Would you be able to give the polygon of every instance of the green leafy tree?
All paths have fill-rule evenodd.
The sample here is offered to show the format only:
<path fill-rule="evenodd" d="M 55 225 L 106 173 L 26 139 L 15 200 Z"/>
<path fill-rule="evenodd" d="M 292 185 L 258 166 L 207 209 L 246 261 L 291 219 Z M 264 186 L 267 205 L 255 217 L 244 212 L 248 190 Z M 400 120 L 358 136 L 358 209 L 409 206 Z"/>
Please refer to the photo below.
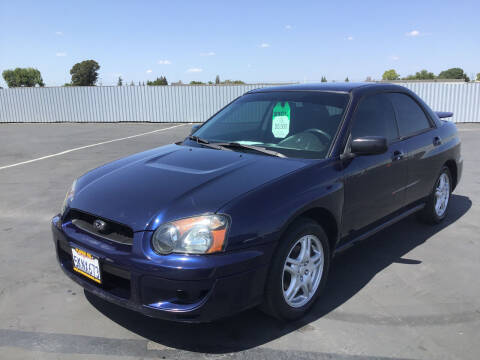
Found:
<path fill-rule="evenodd" d="M 403 80 L 428 80 L 435 79 L 435 74 L 424 69 L 419 72 L 415 72 L 417 73 L 414 75 L 410 75 L 406 77 L 403 78 Z"/>
<path fill-rule="evenodd" d="M 71 82 L 73 86 L 94 86 L 98 79 L 98 71 L 100 68 L 99 64 L 93 60 L 87 60 L 82 62 L 75 64 L 70 71 L 71 76 L 73 80 Z"/>
<path fill-rule="evenodd" d="M 220 84 L 220 79 L 219 75 L 216 75 L 215 82 L 216 85 Z"/>
<path fill-rule="evenodd" d="M 382 78 L 384 80 L 398 80 L 400 79 L 400 75 L 393 69 L 389 69 L 391 70 L 387 70 L 383 73 Z"/>
<path fill-rule="evenodd" d="M 206 84 L 200 81 L 192 81 L 188 84 L 193 85 L 204 85 Z"/>
<path fill-rule="evenodd" d="M 122 86 L 123 84 L 123 80 L 121 76 L 118 77 L 117 86 Z"/>
<path fill-rule="evenodd" d="M 157 77 L 157 79 L 153 81 L 147 81 L 147 85 L 150 86 L 163 86 L 168 85 L 168 82 L 165 76 L 160 76 L 162 77 Z"/>
<path fill-rule="evenodd" d="M 17 68 L 13 70 L 3 70 L 2 75 L 9 88 L 25 86 L 23 87 L 33 87 L 37 85 L 43 87 L 44 83 L 39 70 L 32 68 Z"/>
<path fill-rule="evenodd" d="M 222 84 L 231 85 L 242 85 L 246 83 L 240 80 L 226 80 L 222 82 Z"/>
<path fill-rule="evenodd" d="M 439 79 L 462 79 L 467 82 L 471 81 L 470 80 L 468 76 L 464 73 L 463 69 L 459 68 L 451 68 L 449 69 L 441 72 L 438 76 Z"/>
<path fill-rule="evenodd" d="M 349 82 L 349 78 L 347 76 L 345 79 L 345 82 Z"/>
<path fill-rule="evenodd" d="M 327 80 L 325 76 L 322 76 L 321 78 L 321 82 L 327 82 Z"/>
<path fill-rule="evenodd" d="M 476 78 L 477 81 L 480 81 L 480 73 L 477 73 Z"/>

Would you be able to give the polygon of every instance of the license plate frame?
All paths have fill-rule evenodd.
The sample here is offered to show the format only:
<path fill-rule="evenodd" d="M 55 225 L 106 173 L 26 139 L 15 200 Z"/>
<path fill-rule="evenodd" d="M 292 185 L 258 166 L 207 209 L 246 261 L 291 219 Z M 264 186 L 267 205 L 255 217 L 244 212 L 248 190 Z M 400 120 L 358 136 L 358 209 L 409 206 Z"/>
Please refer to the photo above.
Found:
<path fill-rule="evenodd" d="M 102 284 L 102 277 L 99 258 L 93 255 L 88 252 L 77 247 L 71 247 L 72 253 L 72 267 L 74 271 L 95 282 L 98 284 Z"/>

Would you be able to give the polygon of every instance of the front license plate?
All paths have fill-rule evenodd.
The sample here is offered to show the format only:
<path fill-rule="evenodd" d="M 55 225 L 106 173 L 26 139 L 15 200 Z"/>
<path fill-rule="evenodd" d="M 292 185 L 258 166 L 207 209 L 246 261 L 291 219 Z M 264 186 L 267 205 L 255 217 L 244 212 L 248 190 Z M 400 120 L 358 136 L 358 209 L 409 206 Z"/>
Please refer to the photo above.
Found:
<path fill-rule="evenodd" d="M 72 256 L 73 270 L 98 283 L 101 284 L 101 278 L 100 267 L 98 258 L 95 257 L 87 252 L 77 248 L 72 248 Z"/>

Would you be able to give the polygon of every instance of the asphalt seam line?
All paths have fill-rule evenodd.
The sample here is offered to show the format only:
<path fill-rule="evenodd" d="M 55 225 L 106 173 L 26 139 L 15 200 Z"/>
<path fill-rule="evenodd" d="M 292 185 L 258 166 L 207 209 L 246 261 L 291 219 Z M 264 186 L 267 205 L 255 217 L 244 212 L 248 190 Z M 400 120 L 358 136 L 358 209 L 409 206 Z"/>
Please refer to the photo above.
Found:
<path fill-rule="evenodd" d="M 179 127 L 184 126 L 189 124 L 182 124 L 160 129 L 138 134 L 116 139 L 101 142 L 70 149 L 57 153 L 48 155 L 41 157 L 9 165 L 1 166 L 0 169 L 1 170 L 22 165 L 27 164 L 46 159 L 63 155 L 68 153 L 85 149 L 97 146 L 111 143 L 125 140 L 143 136 L 158 132 L 160 132 Z"/>

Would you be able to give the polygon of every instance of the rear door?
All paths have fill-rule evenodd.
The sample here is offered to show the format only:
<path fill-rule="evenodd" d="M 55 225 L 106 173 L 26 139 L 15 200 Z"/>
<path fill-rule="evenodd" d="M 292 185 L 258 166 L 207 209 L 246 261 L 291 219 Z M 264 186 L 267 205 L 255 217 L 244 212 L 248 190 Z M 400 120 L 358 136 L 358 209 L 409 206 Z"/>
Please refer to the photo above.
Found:
<path fill-rule="evenodd" d="M 421 106 L 411 97 L 407 94 L 403 93 L 390 93 L 386 95 L 391 101 L 395 110 L 400 136 L 402 140 L 408 161 L 408 177 L 406 187 L 406 203 L 408 204 L 416 201 L 426 196 L 431 192 L 441 166 L 441 157 L 438 149 L 442 142 L 437 129 L 429 119 Z"/>
<path fill-rule="evenodd" d="M 388 150 L 385 154 L 357 156 L 350 160 L 345 169 L 345 199 L 342 230 L 344 236 L 362 228 L 388 215 L 405 205 L 405 187 L 407 180 L 407 164 L 404 156 L 405 150 L 402 143 L 399 139 L 399 134 L 395 119 L 395 113 L 392 105 L 386 94 L 382 93 L 368 96 L 361 100 L 355 111 L 352 121 L 351 135 L 352 139 L 365 136 L 381 136 L 388 139 Z"/>

